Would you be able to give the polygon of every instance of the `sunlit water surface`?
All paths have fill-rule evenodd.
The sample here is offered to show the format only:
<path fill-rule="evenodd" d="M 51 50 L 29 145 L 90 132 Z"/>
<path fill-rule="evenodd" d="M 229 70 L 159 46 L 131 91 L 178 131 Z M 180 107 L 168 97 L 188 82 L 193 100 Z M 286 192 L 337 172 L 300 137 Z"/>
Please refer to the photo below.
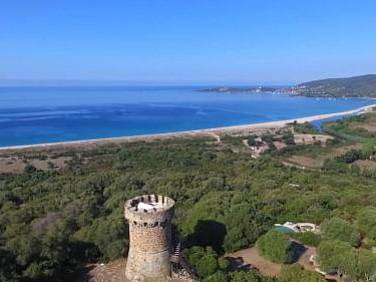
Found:
<path fill-rule="evenodd" d="M 195 87 L 7 87 L 1 87 L 0 92 L 0 146 L 32 144 L 126 136 L 172 132 L 264 122 L 296 118 L 301 117 L 350 110 L 376 102 L 368 99 L 333 99 L 298 97 L 274 94 L 235 94 L 198 92 Z"/>

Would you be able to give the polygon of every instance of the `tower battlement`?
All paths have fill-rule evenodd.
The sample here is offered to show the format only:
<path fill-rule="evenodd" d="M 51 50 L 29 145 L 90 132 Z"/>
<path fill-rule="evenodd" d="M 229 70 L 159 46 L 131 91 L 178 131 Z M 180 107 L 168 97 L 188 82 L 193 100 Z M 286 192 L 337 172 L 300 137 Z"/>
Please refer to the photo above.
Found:
<path fill-rule="evenodd" d="M 158 195 L 142 195 L 134 198 L 126 202 L 125 207 L 125 218 L 129 221 L 129 225 L 136 225 L 142 227 L 156 227 L 153 225 L 158 225 L 163 226 L 172 219 L 174 213 L 174 209 L 175 201 L 170 198 L 164 196 Z"/>

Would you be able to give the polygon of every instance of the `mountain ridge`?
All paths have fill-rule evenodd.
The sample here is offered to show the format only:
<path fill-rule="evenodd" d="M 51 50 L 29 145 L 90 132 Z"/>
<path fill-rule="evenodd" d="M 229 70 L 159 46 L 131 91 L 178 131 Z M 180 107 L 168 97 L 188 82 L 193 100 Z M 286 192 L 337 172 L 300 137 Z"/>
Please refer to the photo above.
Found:
<path fill-rule="evenodd" d="M 232 93 L 269 93 L 288 94 L 294 96 L 321 97 L 344 98 L 342 97 L 349 98 L 351 97 L 356 98 L 376 98 L 376 74 L 368 74 L 364 75 L 338 78 L 331 78 L 316 80 L 305 82 L 289 87 L 272 87 L 268 86 L 248 87 L 234 87 L 224 86 L 201 89 L 197 91 L 201 92 Z"/>

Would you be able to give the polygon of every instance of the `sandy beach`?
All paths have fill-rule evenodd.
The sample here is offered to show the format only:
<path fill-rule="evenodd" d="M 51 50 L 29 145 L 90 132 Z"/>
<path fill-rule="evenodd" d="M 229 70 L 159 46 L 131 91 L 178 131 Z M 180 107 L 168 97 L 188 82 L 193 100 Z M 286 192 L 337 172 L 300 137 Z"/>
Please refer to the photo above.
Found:
<path fill-rule="evenodd" d="M 296 122 L 300 123 L 317 121 L 337 117 L 356 114 L 361 114 L 372 111 L 373 108 L 376 108 L 376 104 L 366 106 L 347 111 L 303 117 L 292 119 L 268 122 L 222 127 L 185 131 L 142 135 L 118 137 L 102 138 L 85 140 L 69 141 L 49 143 L 12 146 L 0 147 L 0 152 L 21 150 L 28 149 L 51 149 L 59 147 L 89 147 L 108 144 L 117 144 L 129 142 L 146 141 L 146 142 L 160 140 L 176 138 L 213 136 L 225 134 L 230 134 L 245 133 L 280 128 L 285 126 L 290 123 Z"/>

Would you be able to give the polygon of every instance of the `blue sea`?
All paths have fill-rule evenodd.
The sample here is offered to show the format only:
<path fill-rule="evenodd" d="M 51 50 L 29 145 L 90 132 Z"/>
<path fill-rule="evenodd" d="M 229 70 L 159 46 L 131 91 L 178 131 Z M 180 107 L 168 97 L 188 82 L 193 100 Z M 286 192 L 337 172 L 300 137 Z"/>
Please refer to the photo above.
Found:
<path fill-rule="evenodd" d="M 228 126 L 281 120 L 349 110 L 374 103 L 374 100 L 360 99 L 335 99 L 296 97 L 279 94 L 255 94 L 244 93 L 234 94 L 197 92 L 200 87 L 109 87 L 0 87 L 0 146 L 22 145 L 126 136 L 172 132 Z"/>

